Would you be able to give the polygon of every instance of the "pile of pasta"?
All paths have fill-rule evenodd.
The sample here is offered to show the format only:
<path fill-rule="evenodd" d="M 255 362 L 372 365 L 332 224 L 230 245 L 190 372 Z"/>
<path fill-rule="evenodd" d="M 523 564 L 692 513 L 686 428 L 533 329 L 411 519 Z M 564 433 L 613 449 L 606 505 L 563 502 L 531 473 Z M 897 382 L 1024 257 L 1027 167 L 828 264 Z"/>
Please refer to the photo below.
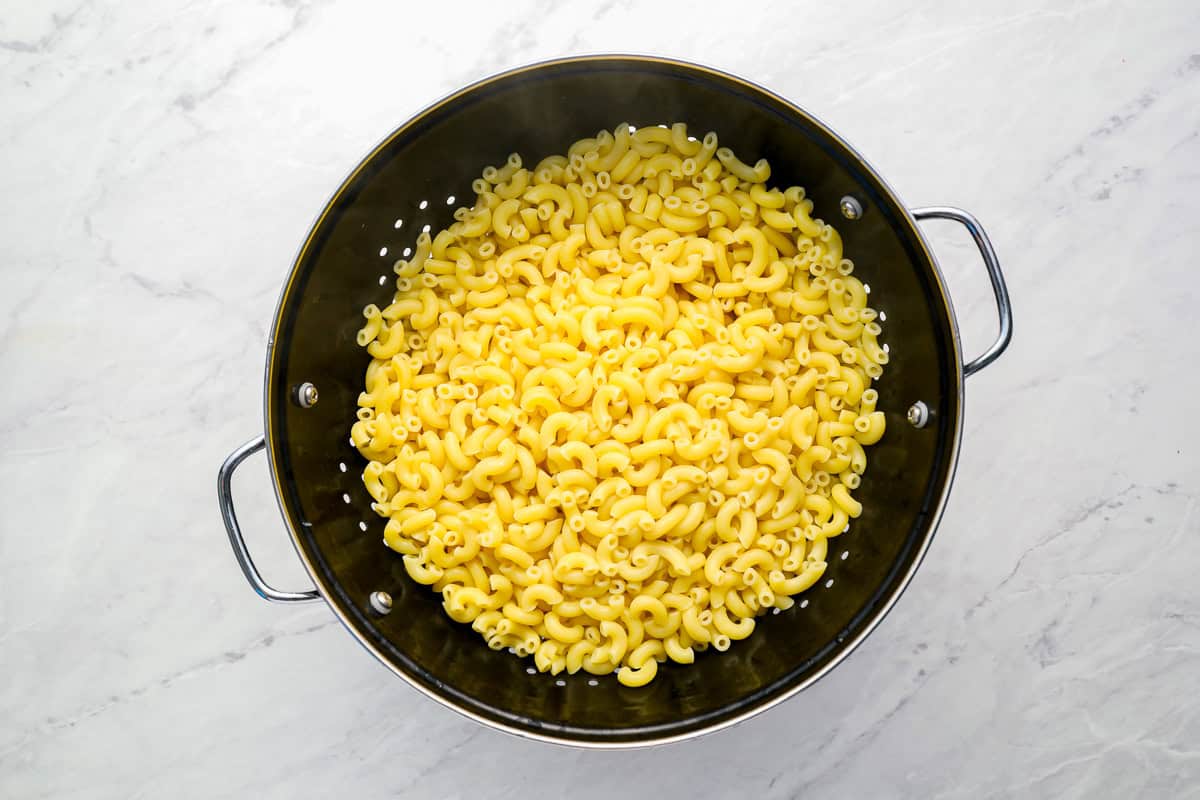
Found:
<path fill-rule="evenodd" d="M 526 169 L 516 154 L 474 182 L 475 205 L 458 209 L 448 229 L 419 236 L 411 259 L 397 261 L 395 299 L 383 309 L 367 305 L 358 341 L 372 355 L 351 438 L 368 462 L 362 476 L 376 512 L 387 519 L 384 536 L 413 579 L 440 592 L 450 618 L 471 625 L 491 647 L 530 657 L 542 672 L 612 674 L 624 685 L 641 686 L 654 679 L 660 662 L 692 663 L 698 650 L 725 650 L 755 629 L 755 616 L 786 607 L 825 572 L 828 539 L 842 534 L 862 507 L 851 495 L 885 426 L 871 383 L 888 360 L 875 313 L 834 228 L 815 218 L 803 188 L 768 189 L 769 164 L 744 164 L 710 132 L 698 140 L 681 124 L 639 128 L 621 124 Z"/>

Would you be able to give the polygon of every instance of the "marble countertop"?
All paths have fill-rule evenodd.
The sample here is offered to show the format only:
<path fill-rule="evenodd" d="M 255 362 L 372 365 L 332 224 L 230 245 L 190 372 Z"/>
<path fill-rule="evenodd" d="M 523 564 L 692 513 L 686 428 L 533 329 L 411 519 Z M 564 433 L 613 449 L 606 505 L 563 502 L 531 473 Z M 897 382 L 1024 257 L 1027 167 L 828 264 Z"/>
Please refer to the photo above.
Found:
<path fill-rule="evenodd" d="M 7 797 L 536 797 L 621 798 L 663 793 L 702 797 L 1200 797 L 1200 460 L 1196 360 L 1200 328 L 1200 12 L 1184 3 L 1039 2 L 787 4 L 597 4 L 590 13 L 546 0 L 512 0 L 487 11 L 456 3 L 281 2 L 9 0 L 0 16 L 0 271 L 0 795 Z M 324 606 L 269 606 L 250 593 L 230 554 L 214 502 L 214 471 L 227 452 L 261 429 L 261 374 L 267 327 L 294 250 L 328 194 L 375 141 L 422 106 L 462 84 L 510 66 L 565 53 L 646 50 L 706 62 L 760 82 L 810 109 L 859 147 L 910 205 L 961 204 L 985 222 L 1005 266 L 1018 321 L 1011 350 L 968 383 L 961 464 L 940 533 L 910 589 L 870 640 L 815 687 L 751 721 L 700 740 L 639 752 L 586 752 L 529 742 L 482 728 L 415 693 L 363 652 Z M 990 343 L 996 318 L 984 271 L 967 237 L 952 226 L 930 224 L 970 355 Z M 261 455 L 240 471 L 235 487 L 253 549 L 276 585 L 307 587 L 285 535 Z"/>

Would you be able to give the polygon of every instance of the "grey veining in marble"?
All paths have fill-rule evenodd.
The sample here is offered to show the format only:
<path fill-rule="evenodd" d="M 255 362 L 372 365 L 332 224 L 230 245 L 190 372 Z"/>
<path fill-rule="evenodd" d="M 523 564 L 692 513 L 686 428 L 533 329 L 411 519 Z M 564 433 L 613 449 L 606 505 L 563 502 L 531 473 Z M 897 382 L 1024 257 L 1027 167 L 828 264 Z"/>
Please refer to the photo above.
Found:
<path fill-rule="evenodd" d="M 672 788 L 684 796 L 785 798 L 1200 797 L 1200 429 L 1195 411 L 1200 316 L 1200 5 L 1182 2 L 792 3 L 560 3 L 513 0 L 486 11 L 455 3 L 7 0 L 0 23 L 0 797 L 303 797 L 640 797 Z M 212 485 L 223 455 L 261 428 L 260 383 L 267 327 L 289 259 L 323 200 L 369 147 L 418 108 L 472 79 L 545 56 L 598 51 L 647 51 L 692 58 L 748 76 L 801 103 L 855 143 L 911 205 L 960 204 L 983 219 L 1005 265 L 1017 314 L 1016 341 L 1001 360 L 969 381 L 959 475 L 940 532 L 910 590 L 866 644 L 811 690 L 748 723 L 698 741 L 631 753 L 590 753 L 532 743 L 483 729 L 415 694 L 364 653 L 320 605 L 296 609 L 264 605 L 249 592 L 223 538 Z M 986 277 L 969 240 L 951 225 L 928 224 L 953 293 L 968 356 L 986 346 L 996 324 Z M 307 588 L 272 501 L 264 460 L 253 459 L 234 484 L 253 549 L 277 586 Z"/>

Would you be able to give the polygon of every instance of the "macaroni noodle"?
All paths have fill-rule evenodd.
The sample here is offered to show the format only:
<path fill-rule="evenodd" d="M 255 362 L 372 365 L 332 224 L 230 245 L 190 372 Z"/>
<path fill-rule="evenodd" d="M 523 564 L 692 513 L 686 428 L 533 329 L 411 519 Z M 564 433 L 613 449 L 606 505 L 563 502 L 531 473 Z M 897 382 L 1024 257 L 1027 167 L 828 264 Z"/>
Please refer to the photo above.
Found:
<path fill-rule="evenodd" d="M 802 187 L 768 188 L 769 163 L 743 163 L 710 132 L 698 140 L 679 124 L 635 129 L 622 123 L 528 169 L 516 153 L 474 181 L 475 203 L 458 209 L 446 230 L 418 236 L 412 258 L 395 262 L 396 288 L 391 304 L 366 306 L 356 340 L 372 357 L 350 439 L 368 461 L 362 477 L 377 513 L 388 519 L 383 537 L 413 579 L 441 593 L 448 616 L 473 627 L 492 648 L 530 657 L 541 672 L 614 673 L 625 686 L 644 686 L 656 677 L 661 662 L 692 664 L 700 650 L 725 650 L 754 631 L 756 615 L 793 606 L 792 596 L 816 584 L 826 569 L 827 539 L 842 534 L 864 508 L 852 495 L 866 468 L 866 449 L 886 432 L 873 383 L 889 360 L 878 318 L 836 231 L 814 215 Z"/>

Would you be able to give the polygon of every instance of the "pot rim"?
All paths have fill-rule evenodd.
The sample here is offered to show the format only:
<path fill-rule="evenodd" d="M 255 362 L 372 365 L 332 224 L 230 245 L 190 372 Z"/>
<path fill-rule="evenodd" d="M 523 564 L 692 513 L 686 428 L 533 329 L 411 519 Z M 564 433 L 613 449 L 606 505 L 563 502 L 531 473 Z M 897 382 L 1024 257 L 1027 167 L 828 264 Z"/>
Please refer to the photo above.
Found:
<path fill-rule="evenodd" d="M 685 741 L 727 729 L 779 705 L 820 680 L 853 653 L 890 612 L 909 585 L 933 541 L 953 485 L 962 438 L 964 374 L 959 327 L 941 269 L 915 218 L 901 198 L 856 148 L 824 122 L 787 99 L 754 82 L 725 71 L 686 60 L 649 55 L 609 53 L 544 59 L 496 73 L 456 90 L 423 108 L 389 133 L 361 159 L 324 204 L 295 255 L 275 308 L 268 341 L 264 382 L 265 446 L 275 497 L 297 555 L 327 605 L 352 636 L 381 663 L 424 696 L 480 724 L 524 739 L 594 750 L 628 750 Z M 276 451 L 275 421 L 272 411 L 272 378 L 285 303 L 302 262 L 329 212 L 374 158 L 397 138 L 429 116 L 461 98 L 498 81 L 547 68 L 580 63 L 622 61 L 669 65 L 737 84 L 783 105 L 840 144 L 895 202 L 910 233 L 931 267 L 936 288 L 951 327 L 954 372 L 952 386 L 958 399 L 946 464 L 946 479 L 928 517 L 927 532 L 916 549 L 908 569 L 898 578 L 895 588 L 855 635 L 847 638 L 830 660 L 804 679 L 725 718 L 685 731 L 618 740 L 581 739 L 565 733 L 532 730 L 481 714 L 429 688 L 396 665 L 356 629 L 350 617 L 331 597 L 324 580 L 303 549 L 294 519 L 287 509 Z"/>

